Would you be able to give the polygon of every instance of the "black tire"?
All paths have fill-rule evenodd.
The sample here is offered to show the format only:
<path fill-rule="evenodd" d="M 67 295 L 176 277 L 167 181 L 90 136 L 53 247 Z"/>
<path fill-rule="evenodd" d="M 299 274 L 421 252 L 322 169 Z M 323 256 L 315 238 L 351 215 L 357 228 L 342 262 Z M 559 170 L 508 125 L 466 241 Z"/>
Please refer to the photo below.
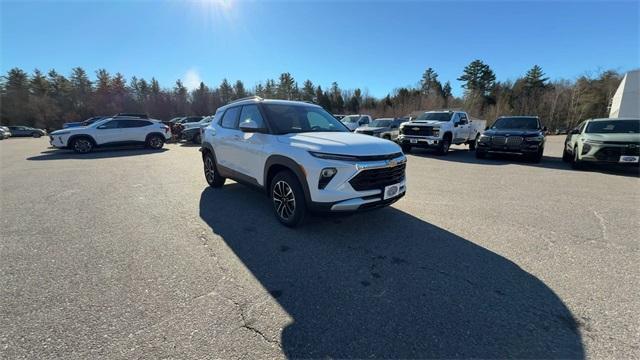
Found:
<path fill-rule="evenodd" d="M 34 132 L 33 134 L 32 132 L 32 137 L 37 138 L 39 138 L 43 135 L 42 134 L 38 132 Z"/>
<path fill-rule="evenodd" d="M 441 142 L 440 140 L 440 143 L 438 147 L 438 154 L 442 156 L 446 155 L 448 153 L 451 143 L 451 141 L 450 136 L 445 136 Z"/>
<path fill-rule="evenodd" d="M 580 170 L 584 168 L 583 164 L 582 163 L 579 159 L 578 154 L 576 147 L 574 147 L 574 154 L 572 158 L 571 163 L 572 168 L 576 170 Z"/>
<path fill-rule="evenodd" d="M 150 148 L 156 150 L 157 150 L 161 149 L 164 145 L 165 140 L 162 136 L 155 134 L 151 134 L 147 139 L 146 145 Z"/>
<path fill-rule="evenodd" d="M 412 148 L 412 146 L 407 144 L 403 144 L 402 143 L 401 148 L 404 153 L 410 153 Z"/>
<path fill-rule="evenodd" d="M 77 153 L 84 154 L 91 152 L 94 146 L 93 141 L 92 143 L 91 139 L 84 137 L 80 137 L 82 138 L 77 138 L 73 140 L 70 147 Z"/>
<path fill-rule="evenodd" d="M 486 153 L 483 151 L 476 150 L 475 155 L 476 158 L 481 159 L 485 158 L 486 157 Z"/>
<path fill-rule="evenodd" d="M 474 151 L 476 149 L 476 145 L 479 138 L 479 133 L 474 140 L 470 142 L 469 143 L 469 149 L 470 151 Z"/>
<path fill-rule="evenodd" d="M 192 141 L 195 144 L 201 144 L 201 136 L 199 132 L 197 133 L 193 136 Z"/>
<path fill-rule="evenodd" d="M 284 170 L 275 175 L 270 184 L 270 198 L 274 207 L 274 212 L 278 220 L 284 225 L 288 227 L 295 227 L 301 224 L 306 214 L 306 203 L 304 193 L 300 183 L 295 175 L 291 171 Z"/>
<path fill-rule="evenodd" d="M 542 161 L 544 150 L 542 147 L 539 151 L 530 157 L 530 160 L 535 163 L 539 163 Z"/>
<path fill-rule="evenodd" d="M 227 179 L 219 175 L 215 162 L 215 160 L 212 154 L 208 152 L 204 154 L 203 159 L 204 172 L 205 178 L 208 184 L 213 188 L 218 188 L 223 186 L 226 180 Z"/>
<path fill-rule="evenodd" d="M 571 154 L 565 149 L 563 151 L 562 161 L 566 162 L 570 162 L 571 160 Z"/>

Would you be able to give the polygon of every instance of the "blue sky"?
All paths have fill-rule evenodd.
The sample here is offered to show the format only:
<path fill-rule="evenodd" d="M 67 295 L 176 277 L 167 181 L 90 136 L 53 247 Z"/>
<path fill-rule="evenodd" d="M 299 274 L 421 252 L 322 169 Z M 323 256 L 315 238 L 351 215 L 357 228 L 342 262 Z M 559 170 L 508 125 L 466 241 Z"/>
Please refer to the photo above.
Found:
<path fill-rule="evenodd" d="M 193 87 L 201 80 L 215 86 L 223 79 L 242 80 L 248 88 L 267 78 L 277 78 L 280 73 L 288 71 L 301 83 L 308 78 L 324 87 L 336 80 L 342 88 L 367 88 L 370 94 L 380 97 L 398 87 L 416 85 L 426 67 L 432 67 L 439 73 L 441 81 L 452 80 L 455 94 L 461 94 L 460 83 L 456 81 L 465 65 L 475 59 L 482 59 L 493 68 L 499 80 L 516 79 L 534 64 L 540 64 L 549 77 L 569 78 L 610 68 L 621 71 L 640 67 L 640 2 L 579 1 L 483 1 L 449 2 L 433 1 L 396 2 L 372 1 L 345 2 L 305 1 L 276 2 L 206 1 L 65 1 L 0 1 L 1 21 L 0 36 L 1 42 L 0 69 L 3 73 L 15 66 L 31 71 L 36 68 L 46 71 L 53 68 L 65 74 L 78 65 L 93 74 L 99 68 L 145 78 L 156 77 L 164 87 L 171 87 L 178 77 Z"/>

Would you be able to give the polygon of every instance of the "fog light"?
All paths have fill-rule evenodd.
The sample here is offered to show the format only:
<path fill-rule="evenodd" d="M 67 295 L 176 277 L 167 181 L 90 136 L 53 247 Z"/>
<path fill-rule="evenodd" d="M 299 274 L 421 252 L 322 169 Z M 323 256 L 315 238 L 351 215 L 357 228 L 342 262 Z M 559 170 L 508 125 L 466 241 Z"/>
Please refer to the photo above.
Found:
<path fill-rule="evenodd" d="M 591 146 L 589 144 L 585 143 L 583 145 L 581 154 L 584 155 L 588 153 L 591 149 Z"/>
<path fill-rule="evenodd" d="M 321 170 L 318 186 L 319 189 L 324 189 L 335 175 L 337 173 L 337 169 L 333 168 L 325 168 Z"/>

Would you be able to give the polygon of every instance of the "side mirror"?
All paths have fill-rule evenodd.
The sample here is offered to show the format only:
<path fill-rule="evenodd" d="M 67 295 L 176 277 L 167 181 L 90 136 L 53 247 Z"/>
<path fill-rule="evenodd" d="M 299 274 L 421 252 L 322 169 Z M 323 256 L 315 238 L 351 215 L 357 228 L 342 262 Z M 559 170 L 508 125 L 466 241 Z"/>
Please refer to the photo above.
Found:
<path fill-rule="evenodd" d="M 487 125 L 485 128 L 485 131 L 490 129 L 489 125 L 488 127 Z"/>
<path fill-rule="evenodd" d="M 546 126 L 543 126 L 542 129 L 543 132 L 547 132 L 548 130 Z"/>
<path fill-rule="evenodd" d="M 239 128 L 242 132 L 249 133 L 253 133 L 262 131 L 254 120 L 249 119 L 241 123 L 240 122 Z"/>
<path fill-rule="evenodd" d="M 454 127 L 458 127 L 459 125 L 459 123 L 454 123 Z"/>
<path fill-rule="evenodd" d="M 104 129 L 107 127 L 105 125 L 101 125 L 96 128 L 98 129 Z"/>
<path fill-rule="evenodd" d="M 579 134 L 579 129 L 572 129 L 570 132 L 571 135 Z"/>

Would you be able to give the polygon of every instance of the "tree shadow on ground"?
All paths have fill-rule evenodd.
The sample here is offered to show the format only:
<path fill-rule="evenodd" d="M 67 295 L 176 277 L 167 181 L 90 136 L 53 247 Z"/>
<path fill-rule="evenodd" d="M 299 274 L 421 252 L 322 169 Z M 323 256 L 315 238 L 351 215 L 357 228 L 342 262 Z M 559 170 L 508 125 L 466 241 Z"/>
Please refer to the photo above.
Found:
<path fill-rule="evenodd" d="M 421 157 L 432 157 L 439 160 L 453 162 L 494 166 L 509 165 L 515 164 L 525 166 L 558 170 L 577 171 L 591 171 L 614 175 L 640 177 L 640 168 L 636 167 L 598 164 L 586 164 L 582 170 L 578 170 L 572 169 L 571 164 L 567 162 L 563 162 L 561 158 L 549 155 L 544 155 L 542 161 L 539 163 L 532 162 L 518 155 L 498 154 L 493 154 L 481 159 L 475 158 L 475 152 L 464 149 L 452 149 L 444 156 L 437 155 L 433 150 L 427 149 L 412 149 L 410 155 Z"/>
<path fill-rule="evenodd" d="M 59 149 L 52 149 L 41 152 L 41 155 L 32 156 L 27 158 L 27 160 L 39 161 L 48 160 L 86 159 L 87 160 L 106 158 L 148 155 L 162 153 L 169 150 L 165 148 L 156 150 L 152 149 L 144 148 L 118 147 L 111 147 L 109 148 L 101 148 L 95 149 L 91 152 L 86 154 L 80 154 L 71 150 Z"/>
<path fill-rule="evenodd" d="M 244 264 L 294 320 L 281 334 L 283 351 L 292 358 L 583 358 L 584 354 L 578 323 L 558 296 L 541 281 L 507 259 L 453 233 L 392 207 L 347 217 L 311 218 L 299 229 L 288 229 L 278 224 L 273 215 L 269 200 L 263 194 L 232 183 L 220 189 L 207 188 L 200 194 L 200 216 L 216 234 L 220 235 Z M 259 322 L 252 327 L 260 328 Z"/>

